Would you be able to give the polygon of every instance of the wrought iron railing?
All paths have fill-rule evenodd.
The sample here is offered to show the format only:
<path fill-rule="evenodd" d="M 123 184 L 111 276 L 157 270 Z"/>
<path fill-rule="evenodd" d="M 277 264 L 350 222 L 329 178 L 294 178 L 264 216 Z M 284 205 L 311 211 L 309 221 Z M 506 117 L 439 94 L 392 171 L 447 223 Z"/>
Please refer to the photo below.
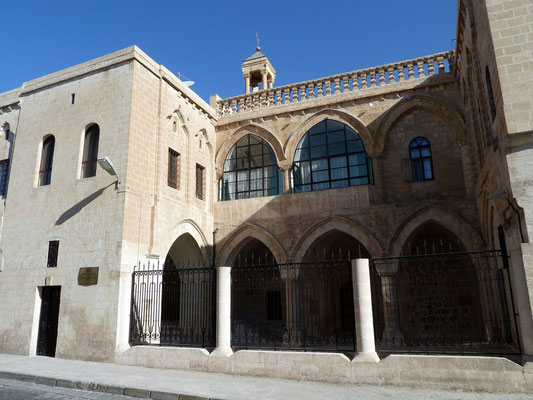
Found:
<path fill-rule="evenodd" d="M 216 272 L 215 268 L 179 268 L 165 269 L 158 264 L 151 266 L 140 266 L 132 273 L 132 287 L 129 341 L 131 345 L 146 344 L 172 346 L 211 347 L 215 346 L 215 306 Z"/>
<path fill-rule="evenodd" d="M 486 354 L 503 355 L 520 354 L 520 349 L 508 270 L 499 251 L 462 252 L 372 259 L 372 287 L 374 320 L 377 350 L 385 353 L 470 354 Z"/>
<path fill-rule="evenodd" d="M 234 266 L 232 270 L 232 346 L 236 349 L 261 349 L 348 352 L 355 351 L 355 332 L 351 270 L 349 261 L 331 261 L 287 264 Z"/>

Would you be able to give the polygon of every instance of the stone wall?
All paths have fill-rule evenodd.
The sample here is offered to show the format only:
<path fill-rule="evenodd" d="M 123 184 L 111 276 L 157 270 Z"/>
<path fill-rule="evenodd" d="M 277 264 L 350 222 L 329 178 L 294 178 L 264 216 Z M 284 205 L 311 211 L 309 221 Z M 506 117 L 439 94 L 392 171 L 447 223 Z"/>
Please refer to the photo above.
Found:
<path fill-rule="evenodd" d="M 60 324 L 57 345 L 57 356 L 67 358 L 82 357 L 86 359 L 107 360 L 114 354 L 117 313 L 118 266 L 120 258 L 124 198 L 116 192 L 113 177 L 98 167 L 95 177 L 80 179 L 81 162 L 85 128 L 95 122 L 100 126 L 99 155 L 112 158 L 120 177 L 125 171 L 127 156 L 127 143 L 133 66 L 127 61 L 102 68 L 95 60 L 80 67 L 76 74 L 71 68 L 69 78 L 57 75 L 44 77 L 24 84 L 19 98 L 23 105 L 16 133 L 16 148 L 13 159 L 2 234 L 2 246 L 5 266 L 0 281 L 2 308 L 0 322 L 0 351 L 23 354 L 35 354 L 40 307 L 39 287 L 50 285 L 61 285 Z M 55 147 L 51 183 L 45 186 L 38 186 L 38 175 L 43 138 L 47 135 L 55 135 Z M 98 286 L 78 286 L 79 267 L 99 267 Z M 60 240 L 57 268 L 46 268 L 49 240 Z M 72 93 L 76 99 L 72 105 Z"/>

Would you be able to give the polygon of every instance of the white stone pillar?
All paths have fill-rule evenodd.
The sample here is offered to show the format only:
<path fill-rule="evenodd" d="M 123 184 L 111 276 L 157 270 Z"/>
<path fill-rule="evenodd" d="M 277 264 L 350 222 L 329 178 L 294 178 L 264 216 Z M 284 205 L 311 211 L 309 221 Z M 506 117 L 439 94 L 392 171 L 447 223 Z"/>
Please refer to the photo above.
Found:
<path fill-rule="evenodd" d="M 265 71 L 263 71 L 261 72 L 262 76 L 262 90 L 266 90 L 268 88 L 267 83 L 267 72 Z"/>
<path fill-rule="evenodd" d="M 212 355 L 228 356 L 232 354 L 233 352 L 231 348 L 231 267 L 223 266 L 217 267 L 217 274 L 216 313 L 216 348 L 213 352 Z"/>
<path fill-rule="evenodd" d="M 379 358 L 375 350 L 375 343 L 373 319 L 371 289 L 369 259 L 356 259 L 352 261 L 353 292 L 354 300 L 355 328 L 356 336 L 356 347 L 357 355 L 352 362 L 379 362 Z"/>
<path fill-rule="evenodd" d="M 251 93 L 250 92 L 250 75 L 246 75 L 248 76 L 245 76 L 245 94 Z"/>

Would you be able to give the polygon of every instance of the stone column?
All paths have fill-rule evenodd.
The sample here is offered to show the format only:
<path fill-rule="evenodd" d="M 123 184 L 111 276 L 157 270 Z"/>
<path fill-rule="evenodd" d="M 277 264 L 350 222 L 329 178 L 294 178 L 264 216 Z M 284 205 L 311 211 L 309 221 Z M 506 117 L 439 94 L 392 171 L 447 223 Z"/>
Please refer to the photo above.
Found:
<path fill-rule="evenodd" d="M 262 78 L 262 89 L 265 90 L 268 88 L 267 80 L 268 78 L 267 71 L 263 71 L 261 72 Z"/>
<path fill-rule="evenodd" d="M 245 79 L 245 94 L 251 93 L 250 92 L 250 75 L 248 75 L 244 77 Z"/>
<path fill-rule="evenodd" d="M 403 335 L 400 328 L 399 308 L 397 292 L 396 276 L 398 268 L 398 261 L 392 264 L 380 265 L 376 265 L 377 272 L 381 279 L 381 285 L 383 301 L 384 327 L 384 331 L 381 338 L 382 340 L 390 342 L 390 344 L 399 343 L 403 342 Z"/>
<path fill-rule="evenodd" d="M 231 348 L 231 267 L 222 266 L 217 268 L 217 272 L 216 315 L 216 348 L 213 352 L 212 355 L 228 356 L 232 354 L 233 352 Z"/>
<path fill-rule="evenodd" d="M 356 336 L 356 347 L 357 355 L 352 362 L 378 362 L 379 358 L 375 350 L 375 344 L 372 305 L 369 259 L 356 259 L 352 261 L 353 292 L 354 300 L 355 328 Z"/>

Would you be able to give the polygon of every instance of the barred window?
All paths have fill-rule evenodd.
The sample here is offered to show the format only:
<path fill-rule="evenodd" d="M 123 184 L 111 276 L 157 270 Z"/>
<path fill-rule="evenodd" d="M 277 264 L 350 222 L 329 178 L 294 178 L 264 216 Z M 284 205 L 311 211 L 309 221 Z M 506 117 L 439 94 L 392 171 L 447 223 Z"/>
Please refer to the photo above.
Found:
<path fill-rule="evenodd" d="M 412 181 L 421 181 L 434 179 L 433 172 L 431 150 L 430 143 L 425 137 L 417 137 L 410 142 L 409 149 L 410 153 L 411 175 Z"/>
<path fill-rule="evenodd" d="M 98 155 L 99 133 L 99 127 L 97 124 L 93 124 L 86 129 L 84 141 L 84 145 L 82 165 L 82 178 L 92 177 L 96 175 L 96 171 Z"/>
<path fill-rule="evenodd" d="M 196 164 L 196 197 L 201 200 L 205 199 L 204 198 L 205 173 L 205 169 L 202 165 Z"/>
<path fill-rule="evenodd" d="M 49 241 L 48 258 L 47 262 L 47 266 L 48 268 L 57 267 L 58 251 L 59 245 L 59 241 L 57 240 L 51 240 L 53 241 Z"/>
<path fill-rule="evenodd" d="M 270 145 L 264 139 L 248 133 L 247 135 L 238 140 L 228 153 L 225 160 L 223 176 L 220 182 L 219 197 L 221 201 L 277 195 L 282 192 L 282 172 L 279 170 L 274 152 Z"/>
<path fill-rule="evenodd" d="M 179 153 L 169 148 L 168 161 L 168 186 L 177 189 L 179 186 Z"/>
<path fill-rule="evenodd" d="M 348 126 L 335 120 L 326 119 L 312 127 L 299 142 L 296 151 L 292 171 L 292 181 L 294 192 L 304 192 L 361 185 L 372 183 L 372 166 L 371 161 L 367 156 L 363 143 L 358 134 Z"/>
<path fill-rule="evenodd" d="M 5 160 L 1 160 L 0 163 L 0 195 L 5 195 L 7 191 L 8 174 L 9 166 L 9 160 L 7 159 Z"/>
<path fill-rule="evenodd" d="M 44 140 L 42 149 L 41 158 L 40 168 L 39 173 L 39 186 L 49 185 L 51 182 L 52 169 L 55 143 L 55 138 L 51 135 Z"/>

